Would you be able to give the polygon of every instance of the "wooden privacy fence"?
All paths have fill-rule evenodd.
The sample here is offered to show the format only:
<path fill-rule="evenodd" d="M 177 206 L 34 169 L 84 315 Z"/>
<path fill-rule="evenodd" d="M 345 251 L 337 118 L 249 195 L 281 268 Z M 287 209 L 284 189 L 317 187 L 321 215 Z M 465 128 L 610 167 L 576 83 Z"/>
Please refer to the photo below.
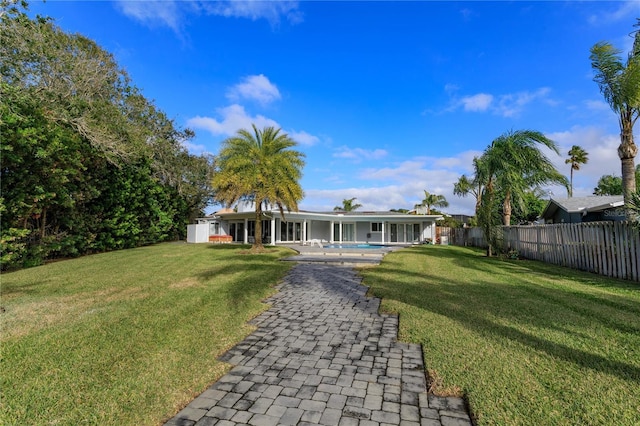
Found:
<path fill-rule="evenodd" d="M 558 224 L 527 226 L 515 226 L 503 227 L 505 249 L 516 250 L 520 256 L 612 277 L 626 279 L 640 282 L 640 229 L 630 222 L 618 222 L 605 221 L 577 224 Z M 447 235 L 450 244 L 486 247 L 481 228 L 443 228 L 440 235 Z"/>

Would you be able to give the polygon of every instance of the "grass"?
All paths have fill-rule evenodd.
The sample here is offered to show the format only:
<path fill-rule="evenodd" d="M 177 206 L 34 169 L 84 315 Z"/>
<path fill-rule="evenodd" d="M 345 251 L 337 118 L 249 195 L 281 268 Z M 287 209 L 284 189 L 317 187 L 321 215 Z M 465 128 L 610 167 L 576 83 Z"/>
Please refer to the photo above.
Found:
<path fill-rule="evenodd" d="M 464 394 L 478 425 L 577 425 L 640 425 L 640 285 L 531 261 L 509 261 L 485 258 L 479 250 L 450 246 L 422 246 L 388 254 L 380 266 L 363 270 L 364 284 L 371 286 L 371 293 L 383 298 L 382 309 L 400 314 L 400 339 L 422 344 L 426 364 L 437 394 Z"/>
<path fill-rule="evenodd" d="M 274 260 L 293 253 L 286 249 L 270 249 L 266 255 L 247 255 L 247 247 L 198 245 L 170 243 L 79 258 L 1 275 L 1 392 L 0 425 L 46 424 L 155 425 L 169 418 L 228 370 L 229 366 L 215 359 L 252 331 L 246 322 L 267 307 L 261 301 L 273 292 L 272 288 L 291 267 L 288 263 Z"/>

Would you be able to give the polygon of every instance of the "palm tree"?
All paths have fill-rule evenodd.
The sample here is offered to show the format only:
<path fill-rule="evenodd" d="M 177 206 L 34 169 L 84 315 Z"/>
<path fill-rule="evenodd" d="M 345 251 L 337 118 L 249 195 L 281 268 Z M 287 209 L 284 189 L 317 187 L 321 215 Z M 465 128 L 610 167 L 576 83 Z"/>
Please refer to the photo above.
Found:
<path fill-rule="evenodd" d="M 475 209 L 475 215 L 477 216 L 481 201 L 480 199 L 484 186 L 483 174 L 484 176 L 486 174 L 482 171 L 484 166 L 480 157 L 474 157 L 473 161 L 474 173 L 473 177 L 470 180 L 466 175 L 462 175 L 456 183 L 454 183 L 454 188 L 453 193 L 458 196 L 465 197 L 470 194 L 472 194 L 476 200 Z"/>
<path fill-rule="evenodd" d="M 429 215 L 431 214 L 431 207 L 448 207 L 449 203 L 443 195 L 432 194 L 425 190 L 424 191 L 425 197 L 422 201 L 420 205 L 426 207 L 426 214 Z"/>
<path fill-rule="evenodd" d="M 508 132 L 495 139 L 485 151 L 482 159 L 486 168 L 483 172 L 483 178 L 485 182 L 485 192 L 491 192 L 491 197 L 495 196 L 496 189 L 500 188 L 504 195 L 502 202 L 503 210 L 503 225 L 510 225 L 513 202 L 523 205 L 523 197 L 527 190 L 547 184 L 556 183 L 567 187 L 568 183 L 566 178 L 555 168 L 551 162 L 539 149 L 539 145 L 546 147 L 559 155 L 559 151 L 556 143 L 546 137 L 541 132 L 526 130 Z"/>
<path fill-rule="evenodd" d="M 239 130 L 236 135 L 225 140 L 216 162 L 216 171 L 212 181 L 217 200 L 227 205 L 231 205 L 242 199 L 253 201 L 255 208 L 255 239 L 251 251 L 258 252 L 263 251 L 262 233 L 263 206 L 269 205 L 278 207 L 284 216 L 284 209 L 298 211 L 298 203 L 303 197 L 303 191 L 299 183 L 304 165 L 304 153 L 290 149 L 298 144 L 285 133 L 280 133 L 280 129 L 269 127 L 259 130 L 252 123 L 253 133 L 244 129 Z"/>
<path fill-rule="evenodd" d="M 615 48 L 609 42 L 600 42 L 592 46 L 590 58 L 592 66 L 596 73 L 594 79 L 605 99 L 612 109 L 618 116 L 621 133 L 621 142 L 618 148 L 618 155 L 621 161 L 623 191 L 625 202 L 629 201 L 632 194 L 636 192 L 636 186 L 634 173 L 635 157 L 638 152 L 633 136 L 633 127 L 640 114 L 640 31 L 636 31 L 632 50 L 629 54 L 625 66 L 620 55 L 621 51 Z M 638 23 L 634 27 L 640 27 L 640 17 Z"/>
<path fill-rule="evenodd" d="M 361 205 L 363 204 L 353 203 L 356 199 L 356 197 L 349 199 L 343 199 L 342 204 L 343 202 L 343 206 L 338 206 L 334 207 L 334 211 L 341 211 L 348 212 L 353 211 L 363 206 Z"/>
<path fill-rule="evenodd" d="M 570 176 L 569 197 L 572 197 L 573 193 L 573 172 L 581 169 L 580 168 L 581 164 L 586 164 L 588 161 L 588 153 L 584 149 L 574 144 L 568 152 L 569 158 L 565 160 L 565 164 L 571 164 L 570 172 Z"/>

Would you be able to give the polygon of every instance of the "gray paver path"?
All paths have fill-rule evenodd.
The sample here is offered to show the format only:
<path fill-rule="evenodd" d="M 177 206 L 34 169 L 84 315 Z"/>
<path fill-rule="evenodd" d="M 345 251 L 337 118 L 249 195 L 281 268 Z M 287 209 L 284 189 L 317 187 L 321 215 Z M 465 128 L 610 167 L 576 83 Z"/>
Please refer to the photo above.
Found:
<path fill-rule="evenodd" d="M 462 398 L 438 397 L 427 394 L 421 346 L 397 342 L 398 316 L 379 314 L 379 299 L 366 297 L 367 290 L 354 270 L 346 266 L 300 263 L 293 268 L 279 288 L 279 292 L 267 300 L 273 307 L 251 321 L 259 328 L 245 340 L 223 355 L 222 359 L 236 366 L 168 422 L 166 426 L 217 425 L 306 425 L 310 424 L 371 426 L 378 425 L 471 425 Z"/>

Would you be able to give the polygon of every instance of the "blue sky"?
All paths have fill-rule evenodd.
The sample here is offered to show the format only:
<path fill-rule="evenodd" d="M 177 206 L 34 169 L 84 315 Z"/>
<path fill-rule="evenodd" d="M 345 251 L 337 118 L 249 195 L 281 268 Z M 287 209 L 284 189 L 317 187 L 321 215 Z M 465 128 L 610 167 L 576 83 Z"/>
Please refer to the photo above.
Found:
<path fill-rule="evenodd" d="M 423 190 L 444 195 L 450 203 L 445 212 L 472 214 L 474 199 L 453 196 L 453 184 L 461 174 L 471 172 L 472 158 L 480 153 L 497 137 L 508 130 L 539 130 L 559 144 L 562 156 L 548 155 L 563 173 L 570 174 L 564 159 L 573 143 L 582 146 L 589 154 L 589 163 L 574 175 L 574 196 L 590 195 L 602 174 L 620 175 L 618 122 L 594 84 L 588 50 L 598 41 L 609 41 L 627 53 L 634 40 L 629 36 L 640 13 L 640 1 L 492 1 L 402 1 L 398 2 L 286 1 L 51 1 L 30 3 L 30 11 L 54 18 L 62 29 L 87 35 L 113 54 L 135 84 L 180 126 L 194 129 L 197 137 L 188 143 L 190 151 L 217 153 L 223 140 L 251 124 L 279 126 L 299 143 L 298 149 L 307 155 L 302 183 L 306 195 L 299 208 L 307 210 L 331 210 L 344 199 L 355 197 L 365 210 L 410 209 L 423 198 Z M 549 188 L 554 197 L 567 197 L 563 188 Z"/>

